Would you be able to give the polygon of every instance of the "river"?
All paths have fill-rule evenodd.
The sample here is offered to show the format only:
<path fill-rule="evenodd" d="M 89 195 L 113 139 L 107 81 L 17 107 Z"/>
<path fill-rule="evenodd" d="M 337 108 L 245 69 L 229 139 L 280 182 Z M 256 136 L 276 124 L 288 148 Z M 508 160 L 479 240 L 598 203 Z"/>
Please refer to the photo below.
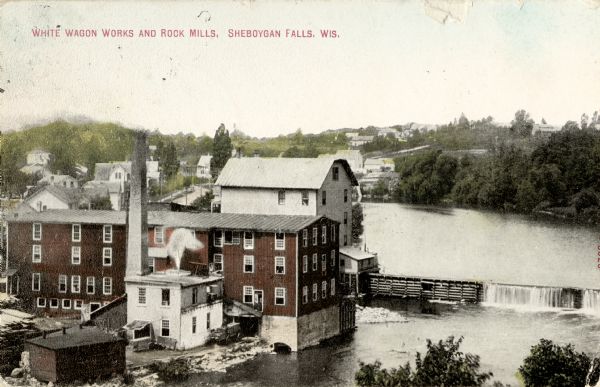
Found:
<path fill-rule="evenodd" d="M 481 369 L 495 373 L 493 379 L 505 384 L 518 385 L 515 373 L 532 346 L 544 337 L 560 344 L 573 343 L 576 349 L 595 355 L 600 349 L 600 317 L 579 310 L 503 305 L 498 306 L 474 305 L 436 305 L 434 313 L 422 314 L 419 303 L 408 303 L 395 300 L 374 300 L 368 307 L 383 307 L 407 317 L 405 322 L 359 323 L 356 331 L 350 338 L 290 355 L 260 355 L 255 359 L 231 368 L 226 374 L 206 374 L 192 377 L 187 385 L 210 384 L 261 386 L 351 385 L 360 360 L 371 362 L 379 358 L 385 367 L 395 367 L 408 361 L 414 361 L 416 351 L 425 352 L 427 338 L 437 341 L 449 336 L 464 337 L 461 349 L 481 356 Z M 600 229 L 551 221 L 541 221 L 522 216 L 473 210 L 367 203 L 364 207 L 365 241 L 368 249 L 378 252 L 384 272 L 433 277 L 493 281 L 499 283 L 561 287 L 600 288 L 600 272 L 596 266 Z"/>

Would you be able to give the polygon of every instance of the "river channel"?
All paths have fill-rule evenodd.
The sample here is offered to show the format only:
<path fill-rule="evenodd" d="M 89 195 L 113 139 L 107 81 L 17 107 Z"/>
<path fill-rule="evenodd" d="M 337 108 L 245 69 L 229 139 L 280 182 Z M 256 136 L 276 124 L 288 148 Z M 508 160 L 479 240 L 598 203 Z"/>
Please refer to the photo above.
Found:
<path fill-rule="evenodd" d="M 509 298 L 504 297 L 501 304 L 465 305 L 436 305 L 432 313 L 424 314 L 419 304 L 383 299 L 373 300 L 367 307 L 385 309 L 405 317 L 405 321 L 372 323 L 360 322 L 355 333 L 350 338 L 290 355 L 260 355 L 255 359 L 229 369 L 227 373 L 194 376 L 187 385 L 210 384 L 255 386 L 318 386 L 351 385 L 360 360 L 369 362 L 379 359 L 385 367 L 394 367 L 413 360 L 417 351 L 425 352 L 427 338 L 437 341 L 450 336 L 465 337 L 461 349 L 481 356 L 481 369 L 492 371 L 496 380 L 508 385 L 519 385 L 515 373 L 532 346 L 544 337 L 560 344 L 572 343 L 577 350 L 596 355 L 600 349 L 600 315 L 591 310 L 544 308 L 539 305 L 512 305 Z M 472 210 L 423 207 L 394 204 L 364 203 L 366 248 L 378 252 L 381 267 L 387 273 L 454 279 L 470 279 L 507 284 L 600 289 L 600 270 L 595 269 L 600 233 L 598 228 L 545 220 L 533 220 L 527 217 Z"/>

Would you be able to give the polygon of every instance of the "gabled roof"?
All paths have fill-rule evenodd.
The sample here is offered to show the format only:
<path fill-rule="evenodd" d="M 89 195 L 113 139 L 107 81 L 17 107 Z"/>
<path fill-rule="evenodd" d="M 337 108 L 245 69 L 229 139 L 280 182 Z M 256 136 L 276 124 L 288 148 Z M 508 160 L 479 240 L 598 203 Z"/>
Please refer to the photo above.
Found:
<path fill-rule="evenodd" d="M 211 155 L 202 155 L 199 159 L 198 163 L 196 164 L 199 166 L 210 166 L 211 159 L 214 157 Z"/>
<path fill-rule="evenodd" d="M 293 189 L 319 189 L 323 184 L 334 162 L 341 163 L 349 177 L 353 185 L 359 185 L 347 161 L 342 159 L 322 158 L 264 158 L 252 157 L 250 158 L 231 158 L 221 172 L 215 184 L 222 187 L 282 188 Z"/>
<path fill-rule="evenodd" d="M 48 192 L 54 196 L 58 199 L 67 204 L 77 203 L 81 196 L 81 190 L 77 188 L 71 188 L 53 185 L 47 185 L 42 187 L 34 193 L 24 200 L 29 204 L 35 197 L 44 192 Z"/>
<path fill-rule="evenodd" d="M 110 175 L 113 170 L 118 167 L 123 168 L 126 172 L 131 173 L 131 162 L 127 161 L 121 162 L 99 163 L 95 163 L 95 175 L 94 180 L 98 181 L 99 180 L 109 180 Z"/>

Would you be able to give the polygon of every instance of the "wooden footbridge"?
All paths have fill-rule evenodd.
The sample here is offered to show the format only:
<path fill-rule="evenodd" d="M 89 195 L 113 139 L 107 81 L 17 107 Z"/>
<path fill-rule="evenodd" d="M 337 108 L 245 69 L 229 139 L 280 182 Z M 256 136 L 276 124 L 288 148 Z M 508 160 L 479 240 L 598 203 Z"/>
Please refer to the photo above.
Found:
<path fill-rule="evenodd" d="M 399 275 L 395 275 L 376 273 L 365 273 L 364 288 L 367 293 L 372 296 L 381 296 L 424 299 L 429 300 L 456 301 L 462 301 L 475 303 L 483 301 L 483 282 L 440 279 L 432 279 Z"/>

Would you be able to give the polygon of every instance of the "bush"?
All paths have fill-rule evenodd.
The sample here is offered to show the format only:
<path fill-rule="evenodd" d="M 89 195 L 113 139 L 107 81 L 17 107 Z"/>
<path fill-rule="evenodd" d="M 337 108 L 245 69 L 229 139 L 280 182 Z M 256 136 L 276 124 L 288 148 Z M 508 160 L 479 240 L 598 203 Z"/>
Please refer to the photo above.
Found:
<path fill-rule="evenodd" d="M 168 362 L 156 362 L 152 363 L 149 367 L 152 372 L 156 372 L 161 380 L 167 383 L 172 382 L 179 382 L 188 379 L 191 373 L 191 368 L 189 363 L 187 359 L 181 358 L 170 359 Z"/>
<path fill-rule="evenodd" d="M 479 356 L 458 351 L 463 339 L 462 337 L 455 341 L 452 335 L 444 341 L 440 340 L 437 344 L 433 344 L 431 340 L 427 340 L 427 351 L 424 357 L 417 353 L 415 370 L 413 371 L 409 363 L 397 369 L 393 368 L 390 370 L 382 369 L 379 360 L 372 364 L 367 364 L 360 362 L 360 368 L 355 375 L 355 382 L 360 386 L 481 386 L 494 375 L 490 372 L 479 373 Z"/>
<path fill-rule="evenodd" d="M 13 322 L 6 325 L 0 330 L 0 374 L 5 375 L 9 375 L 13 369 L 19 367 L 19 363 L 21 358 L 21 354 L 24 350 L 24 344 L 25 340 L 38 334 L 39 330 L 32 321 L 24 321 L 22 322 Z"/>
<path fill-rule="evenodd" d="M 523 379 L 526 386 L 557 386 L 565 387 L 574 386 L 595 385 L 598 380 L 600 369 L 598 359 L 594 359 L 594 366 L 588 378 L 588 373 L 591 369 L 592 361 L 585 353 L 581 353 L 575 352 L 572 345 L 561 346 L 553 344 L 551 340 L 541 339 L 539 344 L 532 347 L 529 356 L 524 359 L 523 363 L 519 368 L 519 372 Z"/>

